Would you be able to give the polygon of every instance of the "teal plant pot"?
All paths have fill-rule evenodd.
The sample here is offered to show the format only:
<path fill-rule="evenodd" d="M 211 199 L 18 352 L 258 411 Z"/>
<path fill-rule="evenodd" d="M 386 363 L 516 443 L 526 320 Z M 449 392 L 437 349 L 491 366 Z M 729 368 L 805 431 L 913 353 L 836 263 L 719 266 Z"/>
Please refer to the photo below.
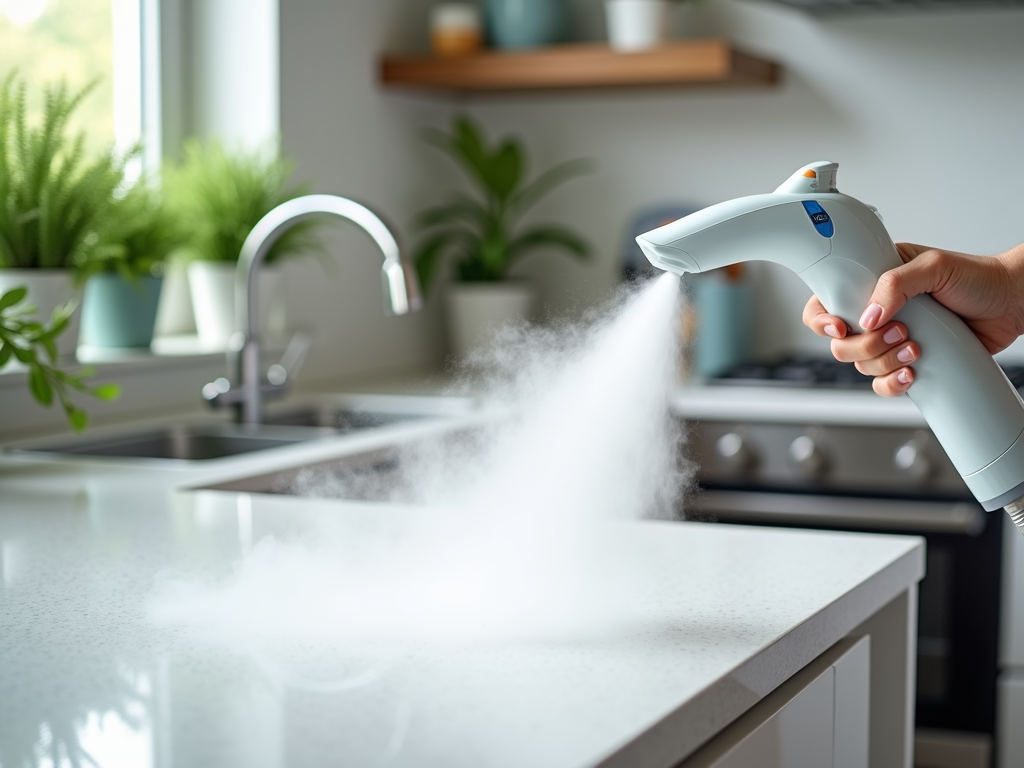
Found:
<path fill-rule="evenodd" d="M 162 277 L 150 276 L 141 277 L 132 282 L 115 273 L 105 273 L 92 276 L 87 282 L 83 300 L 81 335 L 83 344 L 104 348 L 148 348 L 152 342 L 162 281 Z"/>
<path fill-rule="evenodd" d="M 528 49 L 562 41 L 568 17 L 568 0 L 486 0 L 485 10 L 490 41 L 493 46 L 502 49 Z"/>

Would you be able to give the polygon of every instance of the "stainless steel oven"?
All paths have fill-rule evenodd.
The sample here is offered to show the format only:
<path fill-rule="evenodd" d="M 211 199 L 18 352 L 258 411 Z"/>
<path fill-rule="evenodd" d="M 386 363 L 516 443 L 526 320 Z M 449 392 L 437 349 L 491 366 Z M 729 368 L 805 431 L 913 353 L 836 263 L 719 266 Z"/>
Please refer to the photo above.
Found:
<path fill-rule="evenodd" d="M 927 539 L 927 575 L 920 585 L 917 690 L 917 765 L 933 768 L 991 768 L 995 748 L 1003 514 L 986 513 L 973 499 L 928 429 L 903 426 L 824 424 L 800 421 L 761 423 L 748 419 L 733 421 L 719 418 L 688 421 L 688 451 L 698 467 L 698 488 L 687 504 L 687 517 L 714 522 L 916 534 Z"/>

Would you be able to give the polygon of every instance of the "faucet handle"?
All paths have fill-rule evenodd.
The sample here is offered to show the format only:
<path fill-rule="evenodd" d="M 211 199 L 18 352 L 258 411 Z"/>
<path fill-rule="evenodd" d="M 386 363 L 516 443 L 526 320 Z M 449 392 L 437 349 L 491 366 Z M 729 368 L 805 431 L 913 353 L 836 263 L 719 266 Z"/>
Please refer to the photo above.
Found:
<path fill-rule="evenodd" d="M 267 371 L 267 381 L 271 384 L 283 388 L 289 381 L 293 381 L 304 363 L 313 344 L 313 334 L 305 330 L 298 330 L 291 338 L 279 362 L 269 367 Z"/>

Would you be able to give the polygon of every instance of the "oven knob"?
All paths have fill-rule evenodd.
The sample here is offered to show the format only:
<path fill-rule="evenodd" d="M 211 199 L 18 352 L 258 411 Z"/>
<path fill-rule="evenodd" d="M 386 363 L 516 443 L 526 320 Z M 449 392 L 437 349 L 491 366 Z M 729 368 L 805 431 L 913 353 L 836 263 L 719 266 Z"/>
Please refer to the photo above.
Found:
<path fill-rule="evenodd" d="M 824 453 L 810 436 L 802 435 L 793 440 L 788 449 L 788 456 L 794 466 L 807 477 L 813 478 L 822 475 L 826 467 L 826 462 Z"/>
<path fill-rule="evenodd" d="M 912 440 L 898 447 L 894 454 L 893 461 L 896 469 L 917 480 L 925 480 L 931 473 L 933 468 L 932 463 L 923 446 L 917 440 Z"/>
<path fill-rule="evenodd" d="M 730 432 L 720 437 L 715 444 L 715 450 L 721 464 L 726 469 L 734 473 L 742 473 L 750 469 L 753 463 L 754 456 L 746 440 L 740 435 L 734 432 Z"/>

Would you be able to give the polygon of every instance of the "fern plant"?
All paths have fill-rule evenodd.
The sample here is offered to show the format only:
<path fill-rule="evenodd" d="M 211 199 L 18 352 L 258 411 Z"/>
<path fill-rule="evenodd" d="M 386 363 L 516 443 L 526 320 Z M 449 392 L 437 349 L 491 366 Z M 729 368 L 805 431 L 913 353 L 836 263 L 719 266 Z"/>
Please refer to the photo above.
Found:
<path fill-rule="evenodd" d="M 26 86 L 12 71 L 0 86 L 0 268 L 73 268 L 88 257 L 90 249 L 96 245 L 98 229 L 102 226 L 115 192 L 124 179 L 124 160 L 117 160 L 112 151 L 95 158 L 86 157 L 84 134 L 68 137 L 68 123 L 73 113 L 95 84 L 73 94 L 64 82 L 44 87 L 42 117 L 37 125 L 29 125 L 26 110 Z"/>
<path fill-rule="evenodd" d="M 526 183 L 527 163 L 525 151 L 518 141 L 508 138 L 490 147 L 481 130 L 470 118 L 464 116 L 455 118 L 451 134 L 431 129 L 426 136 L 427 141 L 451 157 L 464 172 L 475 187 L 475 196 L 453 193 L 449 202 L 424 210 L 415 223 L 426 234 L 414 257 L 421 284 L 427 291 L 443 258 L 454 255 L 457 278 L 462 281 L 499 281 L 507 278 L 509 269 L 524 256 L 543 248 L 559 250 L 579 259 L 589 259 L 589 246 L 582 238 L 566 228 L 553 224 L 537 224 L 524 228 L 520 226 L 521 218 L 546 195 L 565 182 L 590 170 L 591 162 L 583 160 L 571 160 L 555 166 Z"/>
<path fill-rule="evenodd" d="M 289 183 L 294 167 L 277 151 L 265 150 L 229 152 L 216 140 L 205 145 L 194 139 L 185 143 L 183 163 L 166 163 L 163 173 L 163 186 L 166 205 L 186 229 L 186 246 L 192 259 L 232 262 L 238 260 L 243 242 L 257 222 L 277 205 L 307 193 L 307 185 Z M 272 262 L 286 255 L 318 250 L 320 244 L 313 234 L 323 223 L 322 219 L 302 222 L 286 231 L 276 242 L 268 254 L 267 261 Z"/>
<path fill-rule="evenodd" d="M 79 266 L 84 276 L 106 272 L 116 272 L 130 282 L 136 282 L 141 277 L 161 274 L 168 259 L 185 242 L 185 234 L 179 221 L 144 180 L 139 180 L 124 197 L 115 199 L 104 224 L 98 233 L 97 244 Z"/>
<path fill-rule="evenodd" d="M 32 318 L 36 308 L 25 302 L 27 291 L 26 287 L 17 287 L 0 295 L 0 370 L 14 360 L 28 367 L 28 386 L 34 399 L 43 406 L 51 406 L 56 399 L 62 405 L 69 422 L 76 431 L 84 430 L 88 423 L 88 415 L 72 401 L 70 395 L 72 391 L 94 396 L 102 400 L 113 400 L 119 396 L 120 388 L 113 384 L 91 386 L 86 381 L 95 374 L 89 367 L 73 374 L 57 369 L 54 364 L 57 357 L 56 338 L 63 332 L 74 309 L 74 301 L 58 307 L 47 325 Z"/>

